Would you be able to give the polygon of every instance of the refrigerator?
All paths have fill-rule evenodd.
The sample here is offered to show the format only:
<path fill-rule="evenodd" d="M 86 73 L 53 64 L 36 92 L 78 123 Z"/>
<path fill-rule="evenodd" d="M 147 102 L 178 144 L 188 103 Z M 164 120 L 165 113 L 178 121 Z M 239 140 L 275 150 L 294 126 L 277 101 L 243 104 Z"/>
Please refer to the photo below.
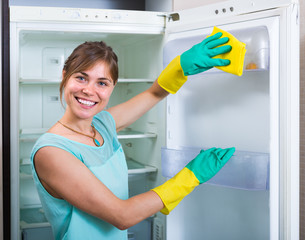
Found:
<path fill-rule="evenodd" d="M 85 41 L 104 41 L 112 47 L 119 57 L 119 80 L 109 103 L 109 107 L 126 100 L 148 88 L 171 60 L 210 34 L 214 26 L 230 32 L 246 45 L 244 71 L 241 77 L 226 73 L 215 68 L 200 74 L 191 76 L 177 94 L 169 96 L 132 125 L 118 133 L 128 164 L 130 196 L 146 191 L 161 184 L 176 173 L 202 149 L 213 147 L 235 147 L 236 151 L 233 157 L 217 175 L 206 183 L 199 186 L 189 195 L 167 216 L 158 213 L 128 230 L 128 239 L 165 239 L 169 240 L 200 239 L 216 240 L 221 239 L 299 239 L 299 6 L 297 1 L 235 1 L 224 2 L 178 12 L 157 12 L 74 8 L 10 7 L 10 25 L 11 103 L 11 167 L 11 239 L 29 239 L 52 238 L 50 226 L 45 218 L 30 172 L 29 155 L 35 140 L 60 118 L 64 111 L 59 99 L 59 87 L 63 63 L 75 47 Z"/>

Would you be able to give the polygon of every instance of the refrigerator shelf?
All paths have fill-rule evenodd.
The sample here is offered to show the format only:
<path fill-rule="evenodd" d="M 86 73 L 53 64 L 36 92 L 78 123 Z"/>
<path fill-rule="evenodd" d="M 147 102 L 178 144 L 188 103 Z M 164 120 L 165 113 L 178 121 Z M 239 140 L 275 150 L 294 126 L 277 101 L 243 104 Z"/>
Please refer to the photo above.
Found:
<path fill-rule="evenodd" d="M 205 184 L 217 185 L 232 188 L 248 190 L 269 190 L 269 154 L 265 153 L 242 151 L 235 151 L 234 155 L 220 171 Z M 200 153 L 200 148 L 184 148 L 177 149 L 161 148 L 162 170 L 162 175 L 169 178 L 173 177 L 177 173 L 190 161 L 196 157 Z"/>
<path fill-rule="evenodd" d="M 48 227 L 50 227 L 51 226 L 49 222 L 32 223 L 28 223 L 24 221 L 21 221 L 20 224 L 21 229 L 37 228 Z"/>
<path fill-rule="evenodd" d="M 41 206 L 40 207 L 26 208 L 21 208 L 20 211 L 20 223 L 21 229 L 31 228 L 42 227 L 46 227 L 50 226 L 44 214 L 44 212 Z"/>
<path fill-rule="evenodd" d="M 140 131 L 125 130 L 123 130 L 118 133 L 118 139 L 129 139 L 146 138 L 156 138 L 157 136 L 157 134 L 148 132 L 149 133 L 138 132 Z"/>
<path fill-rule="evenodd" d="M 36 78 L 38 79 L 32 78 L 27 79 L 21 78 L 20 77 L 19 82 L 20 84 L 25 85 L 40 84 L 38 85 L 45 84 L 60 84 L 61 80 L 62 79 L 56 78 L 48 79 Z"/>
<path fill-rule="evenodd" d="M 32 174 L 27 173 L 23 172 L 20 172 L 19 179 L 20 177 L 20 181 L 21 180 L 33 179 L 33 178 Z"/>
<path fill-rule="evenodd" d="M 39 129 L 24 129 L 20 130 L 20 134 L 19 139 L 21 142 L 29 142 L 36 141 L 41 135 L 47 131 L 47 129 L 43 128 Z M 118 139 L 128 139 L 147 138 L 156 138 L 157 136 L 157 134 L 153 133 L 147 133 L 136 131 L 127 130 L 123 130 L 118 133 Z"/>
<path fill-rule="evenodd" d="M 59 84 L 61 83 L 61 79 L 59 78 L 49 78 L 45 79 L 41 78 L 21 78 L 20 77 L 19 82 L 21 85 L 34 85 L 53 84 Z M 119 78 L 118 81 L 118 83 L 152 83 L 156 80 L 153 79 L 145 78 Z"/>
<path fill-rule="evenodd" d="M 126 160 L 128 168 L 128 173 L 129 175 L 134 174 L 139 174 L 152 173 L 157 171 L 157 168 L 155 167 L 144 165 L 132 159 L 128 158 Z"/>
<path fill-rule="evenodd" d="M 157 168 L 152 166 L 144 165 L 130 158 L 127 158 L 126 160 L 128 168 L 128 174 L 139 174 L 156 172 L 157 170 Z M 32 178 L 31 165 L 30 166 L 31 163 L 29 158 L 24 158 L 20 160 L 20 178 L 23 179 L 27 179 Z"/>
<path fill-rule="evenodd" d="M 32 141 L 36 141 L 40 136 L 42 134 L 49 130 L 47 129 L 49 128 L 34 128 L 30 129 L 20 129 L 20 131 L 19 140 L 25 142 Z M 143 138 L 153 138 L 157 137 L 157 134 L 155 133 L 134 131 L 132 130 L 123 130 L 118 133 L 118 138 L 121 139 Z"/>
<path fill-rule="evenodd" d="M 44 133 L 49 129 L 47 128 L 36 128 L 34 129 L 20 129 L 19 134 L 19 141 L 22 142 L 34 142 Z"/>
<path fill-rule="evenodd" d="M 152 83 L 156 80 L 154 79 L 138 78 L 119 78 L 118 81 L 118 83 Z"/>
<path fill-rule="evenodd" d="M 49 128 L 33 128 L 29 129 L 20 129 L 20 134 L 25 136 L 28 135 L 32 135 L 41 134 L 45 133 L 48 129 Z"/>

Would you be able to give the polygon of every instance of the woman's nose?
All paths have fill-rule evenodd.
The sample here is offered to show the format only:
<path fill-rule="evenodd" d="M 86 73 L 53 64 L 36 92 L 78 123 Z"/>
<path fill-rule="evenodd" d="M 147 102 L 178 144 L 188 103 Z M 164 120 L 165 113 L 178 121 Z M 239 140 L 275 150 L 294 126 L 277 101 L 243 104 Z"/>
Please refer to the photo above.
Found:
<path fill-rule="evenodd" d="M 87 95 L 93 95 L 94 93 L 94 84 L 87 84 L 82 90 L 83 93 Z"/>

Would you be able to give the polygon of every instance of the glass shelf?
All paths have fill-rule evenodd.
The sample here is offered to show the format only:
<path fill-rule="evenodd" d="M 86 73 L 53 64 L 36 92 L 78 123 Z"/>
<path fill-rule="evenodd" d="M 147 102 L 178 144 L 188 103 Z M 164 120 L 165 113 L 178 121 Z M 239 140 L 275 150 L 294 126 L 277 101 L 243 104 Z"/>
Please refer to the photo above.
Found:
<path fill-rule="evenodd" d="M 128 174 L 140 174 L 156 172 L 157 170 L 157 168 L 151 166 L 147 166 L 140 163 L 131 159 L 127 159 L 126 162 L 127 162 L 128 170 Z"/>
<path fill-rule="evenodd" d="M 212 178 L 206 184 L 218 185 L 233 188 L 248 190 L 268 190 L 269 186 L 269 154 L 264 153 L 241 151 L 236 151 L 232 157 L 222 169 Z M 196 157 L 201 150 L 197 148 L 188 148 L 174 149 L 162 148 L 161 152 L 162 166 L 162 175 L 169 178 L 173 177 L 177 173 L 190 161 Z"/>
<path fill-rule="evenodd" d="M 34 206 L 36 207 L 28 208 L 24 208 L 20 209 L 20 225 L 22 229 L 31 228 L 42 227 L 46 227 L 50 226 L 44 214 L 44 212 L 41 206 L 40 207 Z"/>
<path fill-rule="evenodd" d="M 145 133 L 137 131 L 127 130 L 123 130 L 119 132 L 118 133 L 118 139 L 128 139 L 145 138 L 156 138 L 157 136 L 157 134 L 153 133 Z"/>
<path fill-rule="evenodd" d="M 19 141 L 22 142 L 35 142 L 43 133 L 47 132 L 48 128 L 36 128 L 34 129 L 20 129 L 19 134 Z"/>
<path fill-rule="evenodd" d="M 48 79 L 38 78 L 20 78 L 18 82 L 22 85 L 40 84 L 38 85 L 47 84 L 60 84 L 61 80 L 60 78 L 52 78 Z M 118 81 L 118 83 L 152 83 L 156 80 L 153 79 L 143 78 L 119 78 Z"/>
<path fill-rule="evenodd" d="M 155 79 L 139 78 L 119 78 L 118 81 L 118 83 L 152 83 L 156 80 Z"/>
<path fill-rule="evenodd" d="M 49 79 L 35 78 L 31 78 L 27 79 L 21 78 L 20 80 L 19 78 L 19 83 L 23 85 L 41 84 L 60 84 L 61 80 L 62 79 L 57 78 Z"/>
<path fill-rule="evenodd" d="M 126 160 L 128 168 L 128 174 L 139 174 L 152 173 L 157 171 L 157 168 L 155 167 L 144 165 L 132 159 L 128 158 Z M 25 158 L 20 160 L 20 179 L 29 179 L 33 178 L 32 176 L 31 167 L 31 163 L 29 158 Z"/>
<path fill-rule="evenodd" d="M 32 142 L 37 140 L 41 135 L 47 131 L 47 129 L 43 128 L 39 129 L 21 129 L 20 132 L 19 140 L 22 142 Z M 156 138 L 157 136 L 157 134 L 148 132 L 148 133 L 141 132 L 137 131 L 127 130 L 123 130 L 118 133 L 118 139 L 129 139 L 148 138 Z"/>

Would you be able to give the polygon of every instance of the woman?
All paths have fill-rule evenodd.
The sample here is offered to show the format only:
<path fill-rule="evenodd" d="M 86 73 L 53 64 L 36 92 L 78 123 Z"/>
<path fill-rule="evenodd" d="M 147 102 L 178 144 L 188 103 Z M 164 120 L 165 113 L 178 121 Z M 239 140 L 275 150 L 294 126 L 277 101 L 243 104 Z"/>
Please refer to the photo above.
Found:
<path fill-rule="evenodd" d="M 211 57 L 230 51 L 230 46 L 218 46 L 227 42 L 229 38 L 220 38 L 221 32 L 204 40 L 172 61 L 150 88 L 126 102 L 105 110 L 112 92 L 118 79 L 117 57 L 110 47 L 106 46 L 104 42 L 87 42 L 77 47 L 65 63 L 60 91 L 66 102 L 66 109 L 62 118 L 43 135 L 39 139 L 36 143 L 31 154 L 33 175 L 46 216 L 51 225 L 56 239 L 127 239 L 127 228 L 160 211 L 167 214 L 196 186 L 212 177 L 226 162 L 234 152 L 233 148 L 224 150 L 215 148 L 203 151 L 178 174 L 164 184 L 147 192 L 128 199 L 128 176 L 126 163 L 123 151 L 117 137 L 116 133 L 134 122 L 171 92 L 176 92 L 186 80 L 186 76 L 204 71 L 215 66 L 227 65 L 230 61 Z"/>

